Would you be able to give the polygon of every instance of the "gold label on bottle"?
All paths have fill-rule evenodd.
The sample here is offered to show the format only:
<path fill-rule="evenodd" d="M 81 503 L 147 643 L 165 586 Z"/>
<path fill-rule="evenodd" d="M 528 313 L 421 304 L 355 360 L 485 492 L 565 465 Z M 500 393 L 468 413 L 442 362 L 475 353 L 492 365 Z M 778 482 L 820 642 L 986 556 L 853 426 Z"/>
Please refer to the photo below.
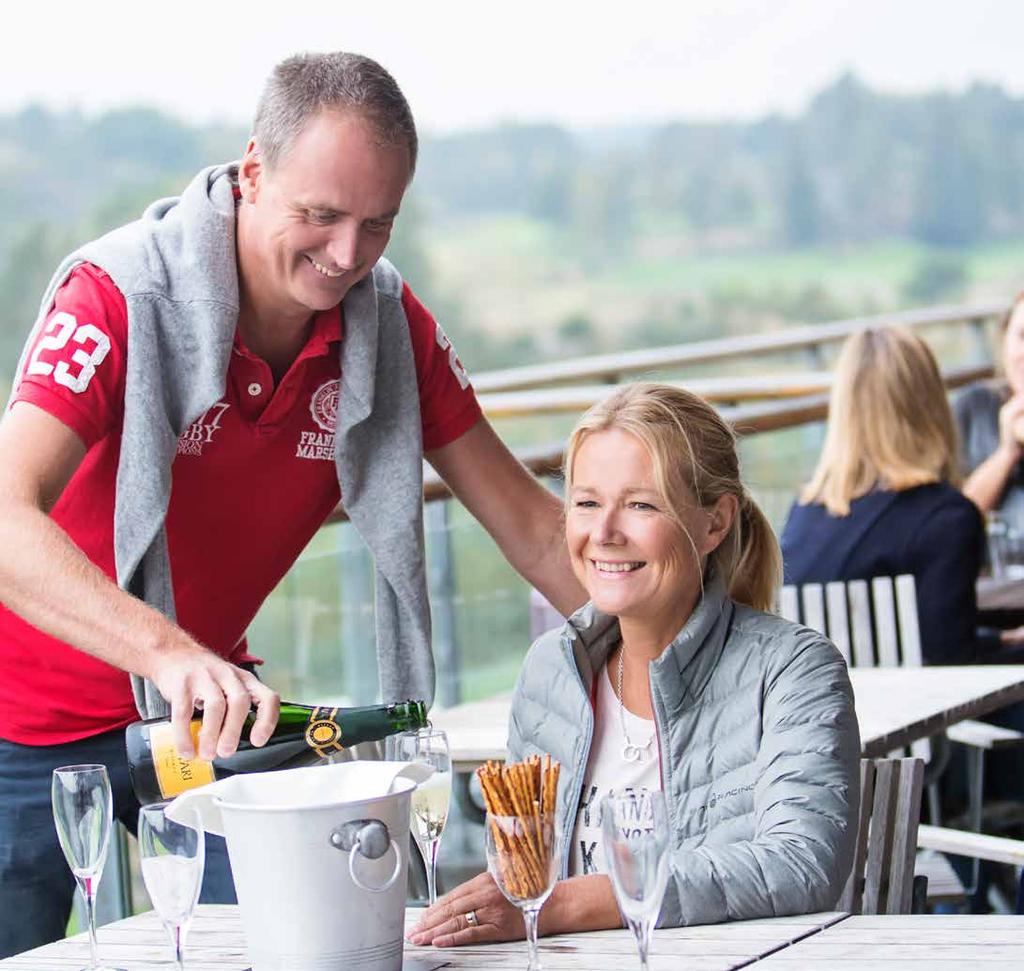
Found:
<path fill-rule="evenodd" d="M 182 792 L 215 781 L 213 763 L 199 758 L 186 759 L 179 755 L 174 745 L 171 723 L 152 726 L 149 733 L 152 757 L 162 798 L 172 798 Z M 197 719 L 190 722 L 190 732 L 195 750 L 198 751 L 198 738 L 202 722 Z"/>
<path fill-rule="evenodd" d="M 344 748 L 340 741 L 342 733 L 336 721 L 338 708 L 329 709 L 318 706 L 311 713 L 305 734 L 306 743 L 317 752 L 320 757 L 326 758 L 335 753 L 342 752 Z"/>

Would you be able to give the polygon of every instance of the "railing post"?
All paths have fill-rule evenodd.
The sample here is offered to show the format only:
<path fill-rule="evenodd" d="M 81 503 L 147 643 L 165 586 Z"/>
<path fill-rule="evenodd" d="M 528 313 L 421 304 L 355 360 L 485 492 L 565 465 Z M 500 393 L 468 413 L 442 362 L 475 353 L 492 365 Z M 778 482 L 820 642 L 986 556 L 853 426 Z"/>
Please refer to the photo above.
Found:
<path fill-rule="evenodd" d="M 971 336 L 971 343 L 974 350 L 974 360 L 980 364 L 993 364 L 992 344 L 985 328 L 986 318 L 980 317 L 973 317 L 968 322 L 969 331 Z"/>
<path fill-rule="evenodd" d="M 338 526 L 339 597 L 340 607 L 340 636 L 344 665 L 344 693 L 357 704 L 369 704 L 379 695 L 379 678 L 376 661 L 372 561 L 369 552 L 352 523 L 344 522 Z"/>
<path fill-rule="evenodd" d="M 449 500 L 428 502 L 425 507 L 425 527 L 427 534 L 427 579 L 431 603 L 432 639 L 437 675 L 437 703 L 447 708 L 460 702 L 460 661 L 456 629 L 454 560 L 449 523 Z"/>
<path fill-rule="evenodd" d="M 821 345 L 816 343 L 807 347 L 805 351 L 810 363 L 812 370 L 817 371 L 825 370 L 825 360 Z"/>

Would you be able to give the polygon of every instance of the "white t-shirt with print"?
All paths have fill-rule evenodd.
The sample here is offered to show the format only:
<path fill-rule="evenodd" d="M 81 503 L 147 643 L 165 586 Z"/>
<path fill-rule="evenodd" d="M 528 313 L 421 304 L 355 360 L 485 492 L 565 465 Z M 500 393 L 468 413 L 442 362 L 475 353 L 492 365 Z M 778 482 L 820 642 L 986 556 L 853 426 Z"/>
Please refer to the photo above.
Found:
<path fill-rule="evenodd" d="M 571 876 L 608 872 L 605 863 L 599 804 L 608 793 L 630 788 L 657 791 L 661 789 L 659 752 L 657 740 L 652 737 L 655 731 L 655 722 L 640 717 L 623 708 L 623 713 L 630 742 L 634 745 L 642 745 L 652 738 L 650 747 L 644 751 L 648 757 L 641 762 L 628 761 L 623 756 L 625 740 L 619 713 L 619 703 L 606 665 L 596 674 L 598 685 L 596 696 L 594 734 L 572 837 L 569 871 Z"/>

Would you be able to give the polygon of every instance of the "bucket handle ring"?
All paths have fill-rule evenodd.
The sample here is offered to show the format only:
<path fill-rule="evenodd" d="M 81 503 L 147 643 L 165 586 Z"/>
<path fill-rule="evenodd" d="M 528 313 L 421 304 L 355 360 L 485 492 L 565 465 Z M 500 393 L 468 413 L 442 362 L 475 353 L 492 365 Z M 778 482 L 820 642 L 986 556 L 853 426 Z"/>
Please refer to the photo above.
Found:
<path fill-rule="evenodd" d="M 390 835 L 386 826 L 381 820 L 373 819 L 352 820 L 335 828 L 329 836 L 329 842 L 336 848 L 348 852 L 348 868 L 352 881 L 362 890 L 373 893 L 382 893 L 388 890 L 398 878 L 402 869 L 402 861 L 400 849 Z M 392 872 L 385 882 L 377 887 L 364 883 L 356 871 L 356 853 L 369 859 L 380 859 L 389 848 L 395 853 L 395 864 Z"/>

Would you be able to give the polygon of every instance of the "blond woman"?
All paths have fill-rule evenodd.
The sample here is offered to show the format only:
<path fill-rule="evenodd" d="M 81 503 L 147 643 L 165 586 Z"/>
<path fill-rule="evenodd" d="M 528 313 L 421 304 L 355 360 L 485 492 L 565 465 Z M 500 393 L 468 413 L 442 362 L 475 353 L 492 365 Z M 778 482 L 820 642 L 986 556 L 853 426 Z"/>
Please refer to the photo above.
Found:
<path fill-rule="evenodd" d="M 734 434 L 706 401 L 663 384 L 626 386 L 584 415 L 570 439 L 566 460 L 566 534 L 574 571 L 592 599 L 564 625 L 540 637 L 528 654 L 513 699 L 508 747 L 514 759 L 547 752 L 563 763 L 558 792 L 562 878 L 539 916 L 542 934 L 621 927 L 602 845 L 599 804 L 606 792 L 629 787 L 664 791 L 672 831 L 669 885 L 658 920 L 666 926 L 824 911 L 835 905 L 850 868 L 858 801 L 859 738 L 847 668 L 835 648 L 821 636 L 768 613 L 779 578 L 779 550 L 770 526 L 740 480 Z M 447 946 L 523 937 L 523 920 L 484 873 L 452 891 L 427 911 L 411 935 L 413 942 Z"/>
<path fill-rule="evenodd" d="M 1024 292 L 1017 297 L 1001 323 L 999 349 L 1001 376 L 996 379 L 974 383 L 958 396 L 954 408 L 961 439 L 961 466 L 966 477 L 962 490 L 985 514 L 995 511 L 1007 516 L 1015 528 L 1024 529 L 1024 466 L 1021 461 L 1024 456 Z"/>
<path fill-rule="evenodd" d="M 835 374 L 824 447 L 814 474 L 792 509 L 781 537 L 786 582 L 797 584 L 912 574 L 916 580 L 923 655 L 928 664 L 970 663 L 999 646 L 996 638 L 977 639 L 975 585 L 983 554 L 985 534 L 979 509 L 959 491 L 954 424 L 937 364 L 925 341 L 904 328 L 866 329 L 851 336 L 842 349 Z"/>

